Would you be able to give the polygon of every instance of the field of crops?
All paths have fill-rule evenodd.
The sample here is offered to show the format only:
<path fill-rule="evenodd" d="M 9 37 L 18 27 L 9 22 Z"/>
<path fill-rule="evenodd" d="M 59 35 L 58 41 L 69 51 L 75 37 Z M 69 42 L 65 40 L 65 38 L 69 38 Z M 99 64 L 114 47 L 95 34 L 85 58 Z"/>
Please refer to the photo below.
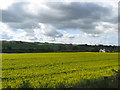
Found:
<path fill-rule="evenodd" d="M 74 52 L 72 53 L 40 53 L 12 54 L 3 54 L 2 57 L 2 88 L 54 88 L 67 87 L 65 88 L 73 87 L 78 84 L 82 83 L 88 80 L 99 79 L 105 76 L 110 76 L 114 75 L 114 72 L 111 71 L 111 69 L 118 70 L 118 54 L 116 53 L 103 53 L 83 52 Z"/>

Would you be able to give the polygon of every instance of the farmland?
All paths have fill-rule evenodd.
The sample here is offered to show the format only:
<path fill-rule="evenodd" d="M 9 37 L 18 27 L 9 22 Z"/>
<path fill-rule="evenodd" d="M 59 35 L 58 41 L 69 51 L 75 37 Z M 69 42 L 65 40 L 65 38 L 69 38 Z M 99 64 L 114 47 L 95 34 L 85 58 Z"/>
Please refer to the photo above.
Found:
<path fill-rule="evenodd" d="M 83 83 L 89 80 L 97 80 L 102 78 L 105 76 L 110 77 L 108 76 L 113 76 L 115 73 L 110 70 L 113 69 L 117 71 L 118 71 L 118 54 L 116 53 L 109 53 L 81 52 L 65 52 L 63 53 L 34 53 L 14 54 L 3 54 L 2 57 L 2 88 L 60 88 L 64 87 L 68 88 L 76 86 L 78 84 Z"/>

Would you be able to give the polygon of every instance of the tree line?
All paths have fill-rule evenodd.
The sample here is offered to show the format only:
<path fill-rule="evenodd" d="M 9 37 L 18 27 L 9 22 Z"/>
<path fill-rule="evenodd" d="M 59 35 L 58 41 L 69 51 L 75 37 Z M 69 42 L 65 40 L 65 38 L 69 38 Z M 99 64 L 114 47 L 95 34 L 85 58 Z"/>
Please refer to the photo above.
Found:
<path fill-rule="evenodd" d="M 118 48 L 119 48 L 118 46 L 106 45 L 95 45 L 79 44 L 68 44 L 52 43 L 45 43 L 35 42 L 31 42 L 15 41 L 2 41 L 2 53 L 32 53 L 47 52 L 99 52 L 100 49 L 104 49 L 108 52 L 118 52 Z"/>

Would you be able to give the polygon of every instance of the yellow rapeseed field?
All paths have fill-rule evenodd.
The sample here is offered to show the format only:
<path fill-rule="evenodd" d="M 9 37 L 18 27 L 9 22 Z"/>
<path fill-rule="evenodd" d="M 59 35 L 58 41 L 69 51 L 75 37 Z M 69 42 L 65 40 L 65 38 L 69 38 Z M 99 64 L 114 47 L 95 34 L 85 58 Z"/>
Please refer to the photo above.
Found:
<path fill-rule="evenodd" d="M 111 69 L 118 70 L 118 54 L 116 53 L 112 53 L 84 52 L 65 52 L 63 53 L 34 53 L 14 54 L 3 54 L 2 57 L 2 88 L 56 88 L 65 87 L 67 88 L 72 87 L 80 83 L 84 82 L 88 80 L 99 79 L 105 76 L 110 76 L 114 75 L 114 72 L 111 71 Z"/>

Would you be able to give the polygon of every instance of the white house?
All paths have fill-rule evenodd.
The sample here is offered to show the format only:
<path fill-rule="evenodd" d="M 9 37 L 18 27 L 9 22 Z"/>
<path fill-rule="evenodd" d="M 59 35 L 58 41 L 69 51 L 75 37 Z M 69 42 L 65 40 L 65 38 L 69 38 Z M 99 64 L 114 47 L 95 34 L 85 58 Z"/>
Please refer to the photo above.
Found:
<path fill-rule="evenodd" d="M 106 50 L 104 49 L 100 49 L 99 52 L 104 52 L 105 54 Z"/>

